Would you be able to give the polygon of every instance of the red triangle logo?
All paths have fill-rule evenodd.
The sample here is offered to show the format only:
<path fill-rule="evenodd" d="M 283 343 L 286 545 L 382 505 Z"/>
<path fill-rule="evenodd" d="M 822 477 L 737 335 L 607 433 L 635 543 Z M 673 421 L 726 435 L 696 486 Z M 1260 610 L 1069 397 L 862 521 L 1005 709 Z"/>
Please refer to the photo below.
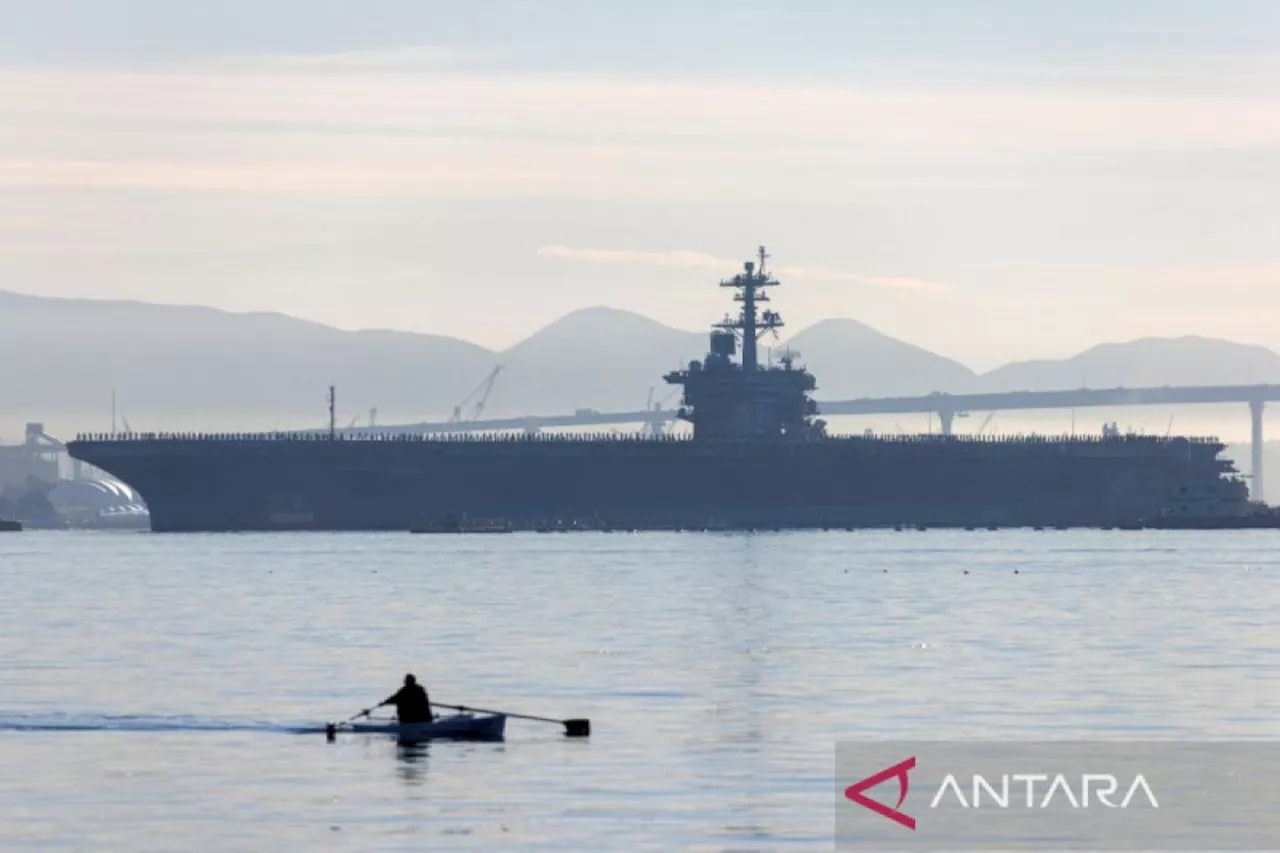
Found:
<path fill-rule="evenodd" d="M 914 831 L 916 827 L 915 819 L 899 810 L 906 798 L 909 787 L 908 772 L 916 766 L 916 756 L 885 769 L 850 786 L 845 791 L 845 797 L 851 801 Z M 896 776 L 900 786 L 900 794 L 896 805 L 891 808 L 864 795 L 866 791 Z"/>

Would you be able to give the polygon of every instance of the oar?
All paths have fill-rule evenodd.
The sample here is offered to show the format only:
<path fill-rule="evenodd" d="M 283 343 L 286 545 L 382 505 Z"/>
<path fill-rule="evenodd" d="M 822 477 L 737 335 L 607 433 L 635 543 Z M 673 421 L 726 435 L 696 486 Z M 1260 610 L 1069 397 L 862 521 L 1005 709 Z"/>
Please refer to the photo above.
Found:
<path fill-rule="evenodd" d="M 365 709 L 353 716 L 339 723 L 335 723 L 331 722 L 326 725 L 326 734 L 331 740 L 336 734 L 338 727 L 352 722 L 361 717 L 365 717 L 370 714 L 372 709 Z"/>
<path fill-rule="evenodd" d="M 499 715 L 515 718 L 559 724 L 565 726 L 565 735 L 569 737 L 588 737 L 590 733 L 590 721 L 586 719 L 574 719 L 560 720 L 538 716 L 455 705 L 432 702 L 433 706 L 445 708 L 463 712 L 471 711 L 477 713 Z"/>

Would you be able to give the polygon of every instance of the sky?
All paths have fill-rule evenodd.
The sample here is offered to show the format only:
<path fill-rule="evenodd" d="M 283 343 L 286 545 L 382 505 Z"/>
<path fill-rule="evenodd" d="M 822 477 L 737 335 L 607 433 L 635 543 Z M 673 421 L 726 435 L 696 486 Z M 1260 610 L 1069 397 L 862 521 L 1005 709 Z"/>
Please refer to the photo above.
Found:
<path fill-rule="evenodd" d="M 812 0 L 719 2 L 334 0 L 44 0 L 0 3 L 0 288 L 39 295 L 135 299 L 287 313 L 345 328 L 394 328 L 452 335 L 500 349 L 574 309 L 602 305 L 637 311 L 676 328 L 700 330 L 730 307 L 715 283 L 766 244 L 783 285 L 774 303 L 793 331 L 827 317 L 851 317 L 982 370 L 1016 359 L 1066 357 L 1099 342 L 1194 333 L 1280 348 L 1280 6 L 1271 0 L 1093 0 L 1051 4 L 1003 0 Z"/>

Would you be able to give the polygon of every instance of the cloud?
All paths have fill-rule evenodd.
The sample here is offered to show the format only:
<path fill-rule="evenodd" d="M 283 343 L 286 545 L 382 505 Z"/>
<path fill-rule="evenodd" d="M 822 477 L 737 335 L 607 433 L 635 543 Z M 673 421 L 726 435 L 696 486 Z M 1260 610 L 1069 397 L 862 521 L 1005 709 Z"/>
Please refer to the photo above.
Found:
<path fill-rule="evenodd" d="M 740 265 L 736 262 L 723 259 L 703 253 L 685 250 L 659 251 L 606 250 L 598 249 L 575 249 L 560 245 L 548 245 L 537 248 L 538 255 L 577 261 L 601 263 L 639 263 L 689 269 L 709 269 L 729 272 Z"/>
<path fill-rule="evenodd" d="M 790 267 L 777 269 L 778 274 L 790 277 L 817 281 L 848 282 L 873 286 L 882 288 L 908 290 L 932 293 L 946 293 L 955 289 L 951 283 L 930 281 L 912 277 L 896 276 L 869 276 L 821 268 L 801 268 Z"/>
<path fill-rule="evenodd" d="M 740 268 L 741 263 L 704 253 L 686 250 L 650 251 L 595 249 L 577 249 L 559 245 L 547 245 L 537 248 L 537 255 L 575 261 L 603 263 L 646 264 L 687 269 L 709 269 L 728 273 Z M 870 276 L 822 268 L 806 267 L 784 267 L 773 270 L 780 276 L 816 281 L 845 282 L 884 288 L 933 293 L 949 292 L 955 288 L 949 283 L 927 281 L 917 278 L 897 276 Z"/>
<path fill-rule="evenodd" d="M 1053 183 L 1077 187 L 1084 181 L 1165 181 L 1139 168 L 1159 156 L 1222 158 L 1280 148 L 1280 98 L 1264 94 L 1158 96 L 1050 89 L 986 89 L 939 83 L 927 88 L 781 82 L 771 85 L 693 77 L 674 79 L 475 70 L 475 58 L 438 48 L 261 57 L 127 71 L 0 69 L 0 120 L 8 130 L 0 142 L 6 186 L 113 187 L 381 193 L 445 189 L 455 194 L 677 199 L 738 197 L 838 201 L 876 189 L 985 189 Z M 743 133 L 743 115 L 768 116 Z"/>
<path fill-rule="evenodd" d="M 481 61 L 500 58 L 502 54 L 497 50 L 463 49 L 446 46 L 414 46 L 402 48 L 386 48 L 340 52 L 263 54 L 246 56 L 238 55 L 203 61 L 200 66 L 210 70 L 224 69 L 229 71 L 270 72 L 291 72 L 330 71 L 343 72 L 374 71 L 413 72 L 431 71 L 475 65 Z"/>

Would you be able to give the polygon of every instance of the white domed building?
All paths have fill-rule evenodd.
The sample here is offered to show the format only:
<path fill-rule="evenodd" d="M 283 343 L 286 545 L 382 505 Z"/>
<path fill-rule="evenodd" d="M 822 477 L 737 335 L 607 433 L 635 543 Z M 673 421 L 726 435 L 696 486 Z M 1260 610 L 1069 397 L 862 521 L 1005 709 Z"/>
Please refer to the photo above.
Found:
<path fill-rule="evenodd" d="M 141 495 L 125 483 L 115 480 L 101 480 L 84 479 L 59 482 L 48 494 L 48 500 L 71 527 L 99 529 L 106 528 L 133 529 L 147 529 L 150 525 L 149 512 Z"/>

